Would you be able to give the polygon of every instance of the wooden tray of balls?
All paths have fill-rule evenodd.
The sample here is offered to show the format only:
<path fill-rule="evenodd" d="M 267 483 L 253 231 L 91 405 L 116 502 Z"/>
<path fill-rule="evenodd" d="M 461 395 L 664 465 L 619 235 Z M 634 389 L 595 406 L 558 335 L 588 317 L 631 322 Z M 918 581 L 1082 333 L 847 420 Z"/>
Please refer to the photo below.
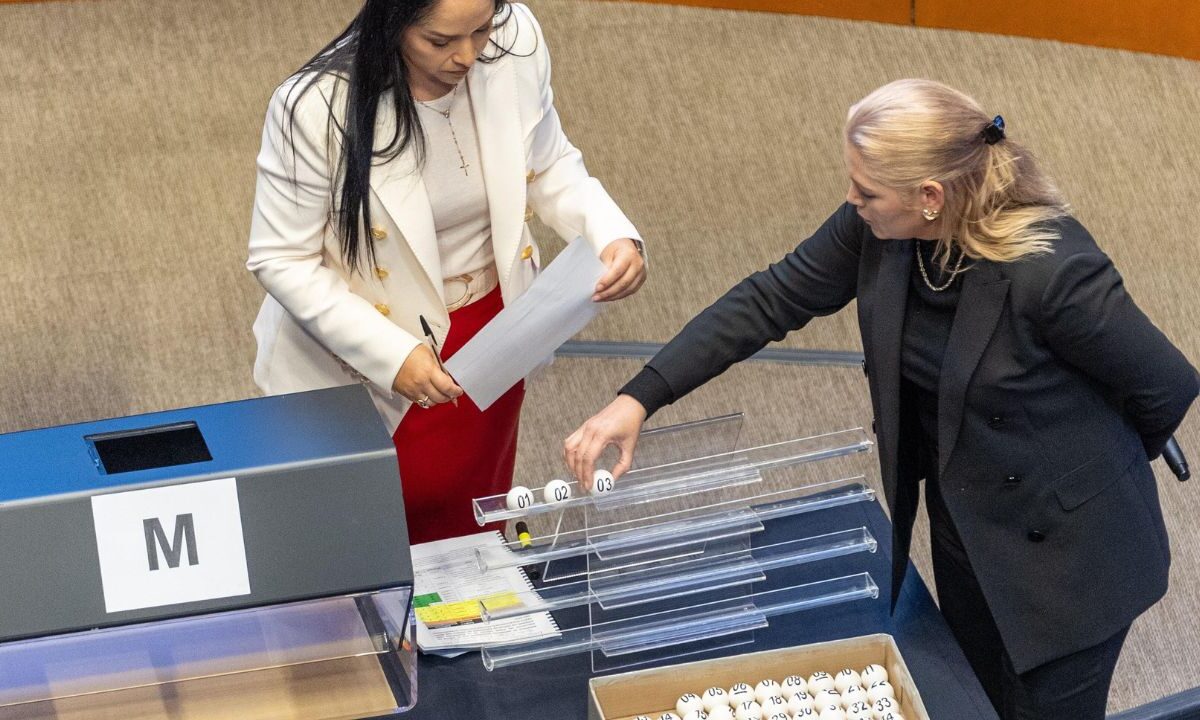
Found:
<path fill-rule="evenodd" d="M 791 720 L 930 720 L 924 704 L 892 636 L 886 633 L 667 666 L 590 679 L 588 720 L 768 720 L 784 718 Z M 848 690 L 835 698 L 820 691 L 832 682 L 834 693 L 839 686 Z M 863 673 L 870 666 L 880 666 L 887 680 L 879 685 L 879 670 Z M 796 692 L 808 693 L 808 699 L 795 699 Z M 807 687 L 815 675 L 817 687 Z M 715 689 L 723 689 L 726 697 L 721 698 Z M 739 692 L 735 698 L 729 693 L 736 688 Z M 803 691 L 795 685 L 803 679 Z M 753 700 L 757 707 L 744 704 Z M 859 684 L 850 685 L 856 676 Z M 811 699 L 813 707 L 805 711 Z"/>

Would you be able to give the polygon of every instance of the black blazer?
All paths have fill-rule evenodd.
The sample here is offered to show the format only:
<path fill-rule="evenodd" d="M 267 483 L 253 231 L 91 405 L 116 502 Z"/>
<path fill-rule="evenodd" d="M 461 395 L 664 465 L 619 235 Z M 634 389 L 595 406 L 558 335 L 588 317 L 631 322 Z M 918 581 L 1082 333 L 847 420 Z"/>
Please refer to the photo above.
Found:
<path fill-rule="evenodd" d="M 1158 455 L 1198 393 L 1197 371 L 1136 306 L 1111 262 L 1077 220 L 1065 218 L 1055 224 L 1061 235 L 1052 252 L 1008 263 L 976 262 L 966 273 L 941 372 L 938 423 L 939 469 L 944 498 L 1018 673 L 1105 640 L 1162 597 L 1168 585 L 1169 548 L 1150 460 Z M 915 240 L 878 240 L 847 203 L 784 259 L 742 281 L 694 319 L 650 363 L 678 398 L 816 316 L 834 313 L 856 297 L 884 488 L 894 526 L 892 601 L 896 598 L 905 572 L 921 477 L 915 422 L 902 421 L 900 402 L 901 337 Z"/>

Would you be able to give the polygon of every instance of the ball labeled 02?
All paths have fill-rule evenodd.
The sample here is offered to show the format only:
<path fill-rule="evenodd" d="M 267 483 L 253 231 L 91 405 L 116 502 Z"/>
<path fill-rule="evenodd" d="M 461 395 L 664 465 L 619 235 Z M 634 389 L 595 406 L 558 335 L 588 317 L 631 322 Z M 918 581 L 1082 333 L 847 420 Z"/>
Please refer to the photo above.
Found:
<path fill-rule="evenodd" d="M 572 490 L 570 484 L 565 481 L 558 479 L 554 479 L 545 485 L 542 491 L 544 503 L 553 505 L 568 501 L 572 496 Z"/>
<path fill-rule="evenodd" d="M 609 494 L 615 489 L 615 481 L 612 475 L 609 471 L 602 469 L 596 469 L 593 474 L 593 483 L 590 493 L 595 496 Z"/>
<path fill-rule="evenodd" d="M 527 487 L 519 486 L 513 486 L 506 496 L 506 505 L 509 510 L 514 511 L 522 511 L 531 508 L 534 504 L 534 497 L 532 493 Z"/>

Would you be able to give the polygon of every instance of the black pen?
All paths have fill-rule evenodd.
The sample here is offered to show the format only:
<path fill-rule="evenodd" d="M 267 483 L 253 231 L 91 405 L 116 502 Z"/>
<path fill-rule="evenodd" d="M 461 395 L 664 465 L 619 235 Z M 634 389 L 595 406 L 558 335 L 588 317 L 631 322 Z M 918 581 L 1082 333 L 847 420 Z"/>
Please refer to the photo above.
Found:
<path fill-rule="evenodd" d="M 439 368 L 443 372 L 449 375 L 440 357 L 440 351 L 435 337 L 429 325 L 423 315 L 419 315 L 419 319 L 424 333 L 429 340 L 436 360 Z M 455 407 L 459 407 L 457 398 L 452 398 L 451 400 Z"/>

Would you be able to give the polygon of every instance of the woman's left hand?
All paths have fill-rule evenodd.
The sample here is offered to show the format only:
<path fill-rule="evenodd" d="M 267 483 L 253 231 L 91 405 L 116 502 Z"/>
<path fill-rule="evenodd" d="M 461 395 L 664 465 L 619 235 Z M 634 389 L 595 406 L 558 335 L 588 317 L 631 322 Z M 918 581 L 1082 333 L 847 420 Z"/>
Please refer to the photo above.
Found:
<path fill-rule="evenodd" d="M 616 300 L 629 296 L 638 290 L 645 280 L 646 274 L 644 261 L 633 239 L 625 238 L 608 243 L 600 253 L 600 258 L 607 269 L 597 284 L 592 302 L 604 302 Z"/>

